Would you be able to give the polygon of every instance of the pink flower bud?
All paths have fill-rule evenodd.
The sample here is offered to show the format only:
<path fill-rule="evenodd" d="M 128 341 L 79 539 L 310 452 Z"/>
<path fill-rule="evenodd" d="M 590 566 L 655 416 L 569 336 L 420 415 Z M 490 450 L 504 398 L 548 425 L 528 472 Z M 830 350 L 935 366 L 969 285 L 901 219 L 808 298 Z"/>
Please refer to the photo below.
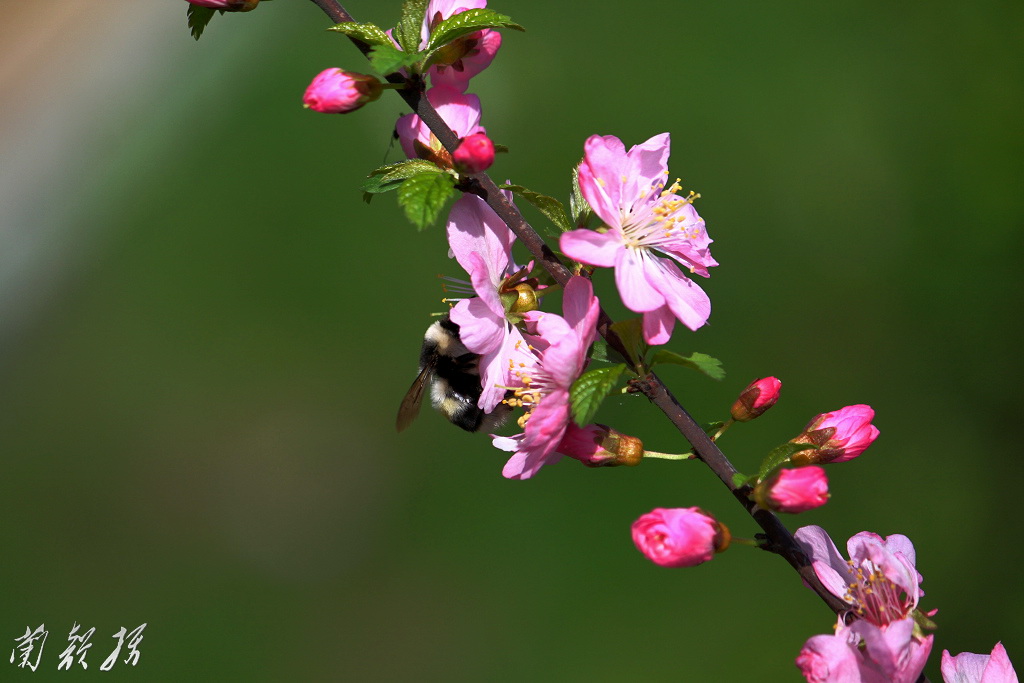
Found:
<path fill-rule="evenodd" d="M 257 7 L 259 0 L 186 0 L 191 4 L 204 7 L 226 11 L 249 11 Z"/>
<path fill-rule="evenodd" d="M 790 460 L 796 466 L 848 461 L 860 455 L 879 436 L 879 430 L 870 423 L 874 417 L 874 410 L 869 405 L 859 404 L 842 408 L 836 411 L 821 414 L 812 419 L 799 436 L 791 440 L 794 443 L 811 443 L 820 448 L 797 452 Z"/>
<path fill-rule="evenodd" d="M 731 537 L 727 528 L 712 517 L 696 507 L 669 509 L 657 508 L 637 519 L 632 526 L 632 534 L 635 546 L 649 559 L 662 567 L 691 567 L 710 560 L 716 552 L 724 551 L 728 546 Z"/>
<path fill-rule="evenodd" d="M 810 466 L 796 469 L 782 470 L 766 481 L 758 484 L 753 493 L 754 498 L 761 507 L 785 513 L 795 514 L 819 507 L 825 504 L 829 497 L 827 477 L 822 467 Z"/>
<path fill-rule="evenodd" d="M 454 153 L 453 160 L 458 171 L 469 174 L 481 172 L 489 168 L 493 163 L 495 156 L 495 150 L 492 141 L 483 133 L 475 133 L 464 138 Z"/>
<path fill-rule="evenodd" d="M 317 75 L 306 89 L 303 99 L 305 107 L 321 113 L 346 113 L 356 110 L 366 103 L 377 99 L 382 91 L 381 83 L 373 76 L 350 72 L 337 68 L 328 68 Z"/>
<path fill-rule="evenodd" d="M 606 426 L 594 424 L 581 428 L 571 421 L 557 450 L 561 454 L 570 456 L 591 467 L 626 465 L 635 466 L 641 462 L 644 452 L 643 445 L 640 439 L 620 433 Z"/>
<path fill-rule="evenodd" d="M 774 376 L 756 380 L 746 387 L 732 406 L 731 413 L 734 420 L 744 422 L 757 418 L 778 401 L 781 386 L 781 382 Z"/>

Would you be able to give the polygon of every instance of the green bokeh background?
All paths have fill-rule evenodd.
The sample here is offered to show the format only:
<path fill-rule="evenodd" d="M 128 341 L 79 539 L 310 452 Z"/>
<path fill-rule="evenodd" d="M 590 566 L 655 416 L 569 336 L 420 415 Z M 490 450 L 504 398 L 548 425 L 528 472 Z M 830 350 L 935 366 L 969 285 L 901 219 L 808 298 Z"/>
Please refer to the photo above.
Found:
<path fill-rule="evenodd" d="M 629 523 L 652 507 L 700 505 L 748 538 L 757 530 L 708 471 L 699 464 L 654 462 L 632 469 L 589 470 L 567 460 L 522 483 L 501 479 L 502 456 L 482 438 L 454 430 L 429 410 L 401 436 L 394 433 L 394 411 L 414 374 L 420 337 L 443 295 L 436 274 L 462 274 L 447 257 L 441 229 L 415 233 L 388 195 L 364 205 L 356 187 L 384 159 L 401 101 L 392 94 L 348 117 L 315 115 L 298 105 L 308 79 L 327 66 L 366 69 L 361 57 L 311 3 L 279 0 L 248 14 L 217 17 L 198 45 L 186 34 L 183 3 L 81 2 L 137 38 L 128 47 L 111 45 L 97 24 L 65 23 L 69 66 L 105 55 L 135 66 L 141 77 L 106 91 L 68 150 L 88 161 L 70 169 L 59 163 L 35 187 L 36 209 L 6 228 L 66 242 L 59 256 L 33 261 L 31 285 L 0 292 L 19 311 L 0 327 L 0 520 L 3 643 L 44 621 L 51 632 L 39 672 L 0 663 L 2 680 L 93 678 L 117 628 L 148 622 L 140 664 L 103 673 L 104 680 L 294 680 L 565 681 L 798 680 L 792 661 L 807 636 L 831 631 L 831 616 L 781 559 L 740 546 L 693 570 L 663 570 L 644 560 L 629 541 Z M 588 134 L 615 134 L 631 145 L 668 129 L 674 146 L 669 168 L 698 192 L 720 266 L 702 283 L 715 304 L 711 324 L 695 334 L 679 329 L 670 349 L 711 353 L 730 373 L 720 384 L 672 367 L 662 374 L 699 420 L 719 419 L 749 380 L 774 374 L 784 381 L 783 400 L 759 422 L 732 430 L 721 444 L 740 469 L 750 470 L 768 448 L 791 437 L 816 413 L 863 401 L 875 407 L 881 438 L 862 458 L 829 469 L 833 499 L 826 507 L 786 522 L 824 525 L 840 543 L 855 532 L 904 533 L 916 543 L 928 609 L 939 607 L 935 652 L 926 672 L 937 681 L 940 650 L 988 652 L 998 639 L 1022 665 L 1020 459 L 1024 72 L 1020 37 L 1024 8 L 1020 2 L 875 2 L 563 3 L 518 0 L 494 7 L 528 27 L 527 34 L 509 33 L 493 67 L 473 81 L 491 137 L 510 148 L 491 173 L 563 198 Z M 640 397 L 612 400 L 599 415 L 660 451 L 686 449 L 662 417 Z M 56 671 L 73 622 L 97 627 L 89 672 Z M 363 0 L 348 7 L 358 18 L 390 25 L 396 8 Z M 58 4 L 38 2 L 19 11 L 44 15 Z M 604 274 L 598 292 L 614 300 Z"/>

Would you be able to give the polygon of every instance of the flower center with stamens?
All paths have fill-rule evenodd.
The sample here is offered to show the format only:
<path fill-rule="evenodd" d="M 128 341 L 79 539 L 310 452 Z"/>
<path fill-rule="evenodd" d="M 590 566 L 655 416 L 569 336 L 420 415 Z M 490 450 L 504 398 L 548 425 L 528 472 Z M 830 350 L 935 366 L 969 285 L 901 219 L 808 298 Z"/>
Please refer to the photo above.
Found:
<path fill-rule="evenodd" d="M 550 389 L 551 381 L 540 363 L 529 364 L 509 359 L 509 365 L 510 375 L 517 380 L 516 386 L 504 387 L 498 387 L 512 392 L 512 396 L 507 397 L 503 402 L 513 408 L 523 408 L 525 413 L 517 419 L 517 425 L 524 429 L 533 411 Z M 521 341 L 516 343 L 516 350 L 520 350 Z"/>
<path fill-rule="evenodd" d="M 651 195 L 660 192 L 656 200 L 642 200 L 633 206 L 629 213 L 623 215 L 621 229 L 626 247 L 636 249 L 671 249 L 674 244 L 699 239 L 703 226 L 703 219 L 693 220 L 692 211 L 685 210 L 701 195 L 691 192 L 685 198 L 678 195 L 681 190 L 679 178 L 667 189 L 663 189 L 664 183 L 660 181 L 651 186 Z"/>
<path fill-rule="evenodd" d="M 887 578 L 882 570 L 869 561 L 864 561 L 858 568 L 851 560 L 846 562 L 850 567 L 848 577 L 853 580 L 848 585 L 844 598 L 851 603 L 852 611 L 859 617 L 879 627 L 904 619 L 914 607 L 914 603 L 903 589 Z"/>

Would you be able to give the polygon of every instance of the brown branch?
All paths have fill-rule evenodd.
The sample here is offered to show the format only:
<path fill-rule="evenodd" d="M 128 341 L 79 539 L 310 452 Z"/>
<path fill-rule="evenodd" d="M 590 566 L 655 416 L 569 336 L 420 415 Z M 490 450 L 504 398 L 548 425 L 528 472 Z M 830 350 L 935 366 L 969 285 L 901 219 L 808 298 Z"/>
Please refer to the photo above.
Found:
<path fill-rule="evenodd" d="M 750 486 L 736 487 L 732 478 L 737 472 L 729 460 L 654 373 L 650 373 L 636 385 L 668 418 L 692 446 L 695 453 L 719 478 L 764 531 L 767 541 L 765 548 L 780 555 L 790 563 L 809 587 L 837 614 L 847 610 L 847 605 L 828 591 L 815 575 L 808 558 L 793 536 L 775 514 L 758 506 L 748 498 Z M 566 284 L 573 274 L 558 258 L 485 172 L 468 177 L 464 190 L 481 197 L 508 226 L 534 257 L 559 284 Z M 449 152 L 453 154 L 460 140 L 423 95 L 421 79 L 407 79 L 399 74 L 391 74 L 387 80 L 396 83 L 406 83 L 409 87 L 397 91 Z M 629 355 L 622 343 L 610 328 L 612 321 L 602 309 L 598 324 L 598 332 L 626 359 Z M 334 0 L 312 0 L 335 22 L 355 20 Z M 352 39 L 364 54 L 369 50 L 365 44 Z"/>

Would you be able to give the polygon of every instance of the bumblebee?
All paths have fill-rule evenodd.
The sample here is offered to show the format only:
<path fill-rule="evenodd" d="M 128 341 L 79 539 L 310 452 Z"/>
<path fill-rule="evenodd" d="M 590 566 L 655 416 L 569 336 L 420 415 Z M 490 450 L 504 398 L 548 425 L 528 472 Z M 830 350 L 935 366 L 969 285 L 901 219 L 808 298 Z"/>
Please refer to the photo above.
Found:
<path fill-rule="evenodd" d="M 478 406 L 482 388 L 479 366 L 480 356 L 469 351 L 459 338 L 459 327 L 446 314 L 427 328 L 420 353 L 419 372 L 402 401 L 397 415 L 396 428 L 400 432 L 407 428 L 418 415 L 426 387 L 429 383 L 432 405 L 453 424 L 469 432 L 488 431 L 497 428 L 512 410 L 508 405 L 501 404 L 491 413 L 485 413 Z"/>

